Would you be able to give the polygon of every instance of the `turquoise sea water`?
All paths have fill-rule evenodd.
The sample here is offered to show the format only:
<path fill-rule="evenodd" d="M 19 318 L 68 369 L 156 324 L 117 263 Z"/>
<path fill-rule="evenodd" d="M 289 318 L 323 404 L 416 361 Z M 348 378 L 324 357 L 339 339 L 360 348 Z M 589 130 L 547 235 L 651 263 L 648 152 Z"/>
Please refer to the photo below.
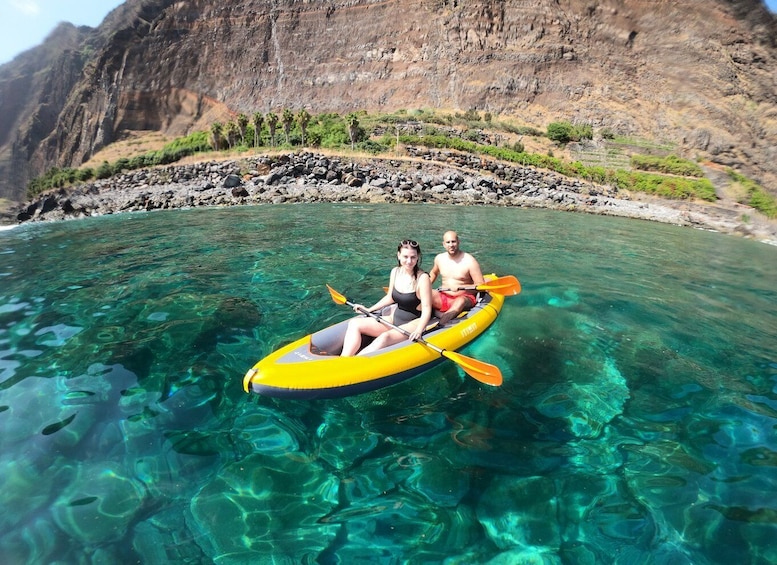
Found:
<path fill-rule="evenodd" d="M 0 554 L 3 563 L 482 563 L 767 564 L 777 559 L 777 248 L 722 235 L 645 222 L 534 210 L 415 206 L 294 205 L 131 214 L 54 224 L 24 226 L 0 233 Z M 507 300 L 498 321 L 463 353 L 500 366 L 506 379 L 502 388 L 485 387 L 448 362 L 407 382 L 372 393 L 338 400 L 296 401 L 263 398 L 241 392 L 242 375 L 258 359 L 291 340 L 349 316 L 349 309 L 331 302 L 325 282 L 359 303 L 376 300 L 387 280 L 397 242 L 408 237 L 421 241 L 427 269 L 447 228 L 455 228 L 487 271 L 518 276 L 524 292 Z"/>

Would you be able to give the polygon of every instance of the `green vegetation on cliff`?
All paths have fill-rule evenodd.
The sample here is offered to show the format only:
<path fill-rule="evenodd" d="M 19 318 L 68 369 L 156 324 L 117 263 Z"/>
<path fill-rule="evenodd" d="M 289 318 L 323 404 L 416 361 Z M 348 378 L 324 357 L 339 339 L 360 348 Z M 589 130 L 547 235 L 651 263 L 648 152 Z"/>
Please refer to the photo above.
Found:
<path fill-rule="evenodd" d="M 255 113 L 250 118 L 242 113 L 226 124 L 213 123 L 209 131 L 196 132 L 168 143 L 160 150 L 102 163 L 97 169 L 53 169 L 28 183 L 28 196 L 32 197 L 43 191 L 97 178 L 106 178 L 124 171 L 173 163 L 187 156 L 207 151 L 240 152 L 262 148 L 289 149 L 304 145 L 342 151 L 348 150 L 371 154 L 394 153 L 402 146 L 418 146 L 466 152 L 520 165 L 547 169 L 589 182 L 614 186 L 621 190 L 641 192 L 671 199 L 698 199 L 711 202 L 716 200 L 715 189 L 697 164 L 672 155 L 660 157 L 636 154 L 631 157 L 630 170 L 599 165 L 585 165 L 579 161 L 568 162 L 547 154 L 526 152 L 523 137 L 547 138 L 561 146 L 572 141 L 591 139 L 595 136 L 591 126 L 558 122 L 550 124 L 546 132 L 494 120 L 492 114 L 481 115 L 473 109 L 463 113 L 440 114 L 430 110 L 371 115 L 363 111 L 342 116 L 335 113 L 325 113 L 313 116 L 303 109 L 296 113 L 285 108 L 280 115 Z M 777 216 L 777 200 L 753 181 L 732 171 L 731 177 L 747 189 L 743 202 L 772 218 Z M 605 139 L 612 139 L 611 132 L 604 130 L 598 134 Z M 278 143 L 277 129 L 280 124 L 283 131 L 282 142 Z"/>
<path fill-rule="evenodd" d="M 637 170 L 653 171 L 671 175 L 699 177 L 703 177 L 704 173 L 699 165 L 693 162 L 671 155 L 664 157 L 659 157 L 647 155 L 635 155 L 631 157 L 631 166 Z"/>
<path fill-rule="evenodd" d="M 727 172 L 732 181 L 740 184 L 745 190 L 744 194 L 739 200 L 740 203 L 756 209 L 763 213 L 769 218 L 777 218 L 777 200 L 772 195 L 768 193 L 758 184 L 733 170 L 729 169 Z"/>

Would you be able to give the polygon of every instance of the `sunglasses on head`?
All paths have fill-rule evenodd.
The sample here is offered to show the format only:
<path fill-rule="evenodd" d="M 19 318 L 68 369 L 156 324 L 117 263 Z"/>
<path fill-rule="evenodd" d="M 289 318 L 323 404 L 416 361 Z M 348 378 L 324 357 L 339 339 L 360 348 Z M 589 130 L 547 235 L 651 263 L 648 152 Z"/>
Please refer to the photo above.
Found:
<path fill-rule="evenodd" d="M 419 246 L 418 242 L 414 240 L 406 239 L 401 242 L 402 247 L 403 246 L 409 246 L 414 248 L 418 248 Z"/>

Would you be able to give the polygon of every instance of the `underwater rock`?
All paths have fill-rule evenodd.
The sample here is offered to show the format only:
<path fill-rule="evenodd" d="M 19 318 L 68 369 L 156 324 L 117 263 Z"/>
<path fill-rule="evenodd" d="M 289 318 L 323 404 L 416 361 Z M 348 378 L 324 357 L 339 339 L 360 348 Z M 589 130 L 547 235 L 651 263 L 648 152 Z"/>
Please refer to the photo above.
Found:
<path fill-rule="evenodd" d="M 56 553 L 58 548 L 57 544 L 63 541 L 64 535 L 57 535 L 56 526 L 51 522 L 50 517 L 39 516 L 33 518 L 21 527 L 8 529 L 4 527 L 0 530 L 0 553 L 4 563 L 13 564 L 22 564 L 53 563 L 62 558 L 61 554 Z M 6 514 L 10 511 L 4 507 L 2 512 Z"/>
<path fill-rule="evenodd" d="M 613 431 L 612 427 L 608 426 L 601 435 L 594 439 L 582 438 L 576 441 L 567 442 L 555 448 L 553 452 L 564 457 L 566 465 L 570 465 L 582 470 L 599 474 L 614 473 L 624 465 L 625 456 L 622 448 L 638 442 L 632 438 L 621 437 Z"/>
<path fill-rule="evenodd" d="M 184 517 L 177 507 L 166 509 L 139 523 L 133 529 L 132 546 L 134 551 L 138 554 L 140 563 L 156 564 L 167 563 L 204 563 L 208 560 L 198 545 L 193 542 L 191 533 L 187 530 Z"/>
<path fill-rule="evenodd" d="M 596 551 L 598 558 L 595 563 L 610 562 L 616 552 L 624 563 L 655 563 L 645 552 L 645 547 L 649 553 L 656 533 L 655 526 L 647 509 L 639 503 L 624 496 L 624 490 L 628 490 L 621 478 L 616 475 L 603 475 L 596 478 L 589 473 L 568 478 L 560 494 L 559 511 L 559 521 L 566 544 L 563 553 L 571 549 L 570 544 L 574 541 L 585 541 L 589 551 Z M 627 558 L 622 555 L 632 551 L 642 554 Z"/>
<path fill-rule="evenodd" d="M 369 455 L 379 443 L 379 438 L 378 434 L 363 430 L 354 430 L 348 421 L 344 422 L 330 417 L 329 421 L 320 425 L 316 433 L 318 440 L 318 445 L 315 451 L 320 458 L 336 469 L 341 470 L 351 467 Z"/>
<path fill-rule="evenodd" d="M 342 528 L 336 550 L 337 563 L 364 563 L 365 548 L 370 548 L 370 563 L 406 563 L 415 561 L 407 558 L 418 551 L 418 545 L 425 549 L 436 546 L 442 546 L 442 550 L 449 553 L 452 546 L 447 545 L 448 525 L 458 521 L 454 514 L 431 506 L 426 500 L 398 489 L 373 498 L 364 500 L 345 508 L 338 509 L 321 520 L 330 524 L 340 524 Z M 403 554 L 397 555 L 397 539 L 405 541 Z M 439 555 L 437 559 L 426 559 L 418 562 L 438 563 L 442 561 Z M 459 537 L 463 539 L 471 539 L 465 535 Z"/>
<path fill-rule="evenodd" d="M 0 458 L 0 506 L 3 510 L 0 514 L 0 532 L 8 531 L 26 520 L 28 516 L 47 505 L 51 497 L 58 474 L 54 467 L 46 466 L 40 470 L 33 460 L 26 455 L 13 460 L 9 460 L 8 451 L 4 451 Z"/>
<path fill-rule="evenodd" d="M 63 422 L 75 414 L 76 410 L 70 407 L 62 407 L 62 397 L 56 394 L 57 380 L 38 377 L 28 377 L 8 388 L 0 390 L 0 405 L 8 407 L 0 413 L 0 427 L 2 431 L 0 438 L 0 448 L 4 452 L 13 452 L 16 445 L 25 442 L 27 450 L 37 451 L 36 447 L 38 443 L 49 445 L 52 435 L 45 436 L 40 433 L 58 422 Z M 39 451 L 44 452 L 48 451 L 43 445 Z"/>
<path fill-rule="evenodd" d="M 206 349 L 216 342 L 225 343 L 239 335 L 251 335 L 252 331 L 262 323 L 262 313 L 258 306 L 250 300 L 238 297 L 228 297 L 219 301 L 212 315 L 206 319 L 201 330 L 194 339 L 193 346 L 198 349 Z"/>
<path fill-rule="evenodd" d="M 412 465 L 414 469 L 413 473 L 406 481 L 407 488 L 426 498 L 436 506 L 446 508 L 455 508 L 466 495 L 470 486 L 468 474 L 454 466 L 448 461 L 436 456 L 432 457 L 423 457 L 418 454 L 412 454 L 402 458 L 403 465 Z"/>
<path fill-rule="evenodd" d="M 536 403 L 537 410 L 545 416 L 565 419 L 568 431 L 578 438 L 596 438 L 601 434 L 605 426 L 614 418 L 622 413 L 624 405 L 629 396 L 629 392 L 626 381 L 610 358 L 598 359 L 582 356 L 577 363 L 568 363 L 569 378 L 552 386 Z M 581 382 L 581 377 L 589 382 Z"/>
<path fill-rule="evenodd" d="M 283 421 L 282 416 L 275 412 L 260 406 L 241 414 L 235 421 L 233 428 L 234 433 L 246 454 L 259 453 L 270 456 L 277 456 L 300 451 L 300 442 L 294 429 Z"/>
<path fill-rule="evenodd" d="M 484 563 L 484 565 L 513 565 L 517 564 L 526 565 L 561 565 L 563 562 L 560 556 L 543 548 L 536 548 L 530 547 L 526 548 L 515 549 L 504 552 Z"/>
<path fill-rule="evenodd" d="M 60 451 L 77 446 L 89 435 L 96 421 L 118 401 L 119 390 L 123 380 L 120 369 L 107 368 L 107 372 L 92 371 L 87 375 L 70 378 L 56 376 L 51 378 L 28 377 L 8 388 L 0 391 L 0 406 L 7 406 L 6 410 L 0 411 L 0 425 L 3 431 L 0 448 L 5 451 L 20 443 L 26 443 L 25 449 L 36 453 L 45 459 Z"/>
<path fill-rule="evenodd" d="M 557 551 L 561 542 L 560 533 L 556 521 L 547 518 L 557 516 L 558 505 L 556 488 L 553 479 L 542 477 L 526 477 L 520 478 L 504 476 L 493 481 L 483 494 L 477 505 L 476 513 L 488 536 L 498 548 L 505 550 L 533 547 L 547 551 Z"/>
<path fill-rule="evenodd" d="M 140 485 L 122 474 L 119 466 L 109 462 L 103 462 L 98 464 L 82 463 L 76 468 L 76 479 L 63 490 L 52 508 L 55 521 L 61 530 L 84 545 L 91 546 L 115 541 L 124 537 L 127 527 L 134 519 L 143 502 L 145 492 Z"/>
<path fill-rule="evenodd" d="M 571 308 L 578 305 L 580 302 L 580 298 L 577 289 L 565 289 L 560 296 L 553 296 L 547 300 L 547 305 L 558 308 Z"/>
<path fill-rule="evenodd" d="M 297 457 L 288 455 L 275 457 L 253 455 L 224 467 L 212 481 L 202 487 L 192 500 L 187 522 L 198 543 L 210 560 L 216 563 L 232 563 L 255 562 L 260 555 L 272 555 L 277 562 L 301 563 L 313 561 L 337 535 L 339 525 L 322 523 L 318 520 L 331 511 L 337 502 L 338 480 L 325 472 L 301 454 Z"/>
<path fill-rule="evenodd" d="M 396 454 L 392 452 L 379 457 L 374 453 L 368 458 L 364 460 L 356 467 L 347 471 L 341 478 L 339 488 L 339 504 L 335 512 L 339 512 L 344 507 L 348 508 L 352 506 L 356 508 L 382 496 L 397 489 L 406 478 L 410 475 L 410 471 L 403 469 L 398 469 L 396 465 Z"/>

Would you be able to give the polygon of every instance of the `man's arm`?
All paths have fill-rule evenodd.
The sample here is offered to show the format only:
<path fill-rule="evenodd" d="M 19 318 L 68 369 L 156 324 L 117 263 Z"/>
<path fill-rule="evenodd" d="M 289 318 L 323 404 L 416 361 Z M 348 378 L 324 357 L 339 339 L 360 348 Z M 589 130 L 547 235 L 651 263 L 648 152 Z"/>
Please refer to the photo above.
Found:
<path fill-rule="evenodd" d="M 478 262 L 475 258 L 470 255 L 471 260 L 470 263 L 469 273 L 474 285 L 480 285 L 485 283 L 481 268 Z"/>
<path fill-rule="evenodd" d="M 434 263 L 429 275 L 431 283 L 433 284 L 437 277 L 440 271 L 438 264 L 437 257 L 435 257 Z"/>

